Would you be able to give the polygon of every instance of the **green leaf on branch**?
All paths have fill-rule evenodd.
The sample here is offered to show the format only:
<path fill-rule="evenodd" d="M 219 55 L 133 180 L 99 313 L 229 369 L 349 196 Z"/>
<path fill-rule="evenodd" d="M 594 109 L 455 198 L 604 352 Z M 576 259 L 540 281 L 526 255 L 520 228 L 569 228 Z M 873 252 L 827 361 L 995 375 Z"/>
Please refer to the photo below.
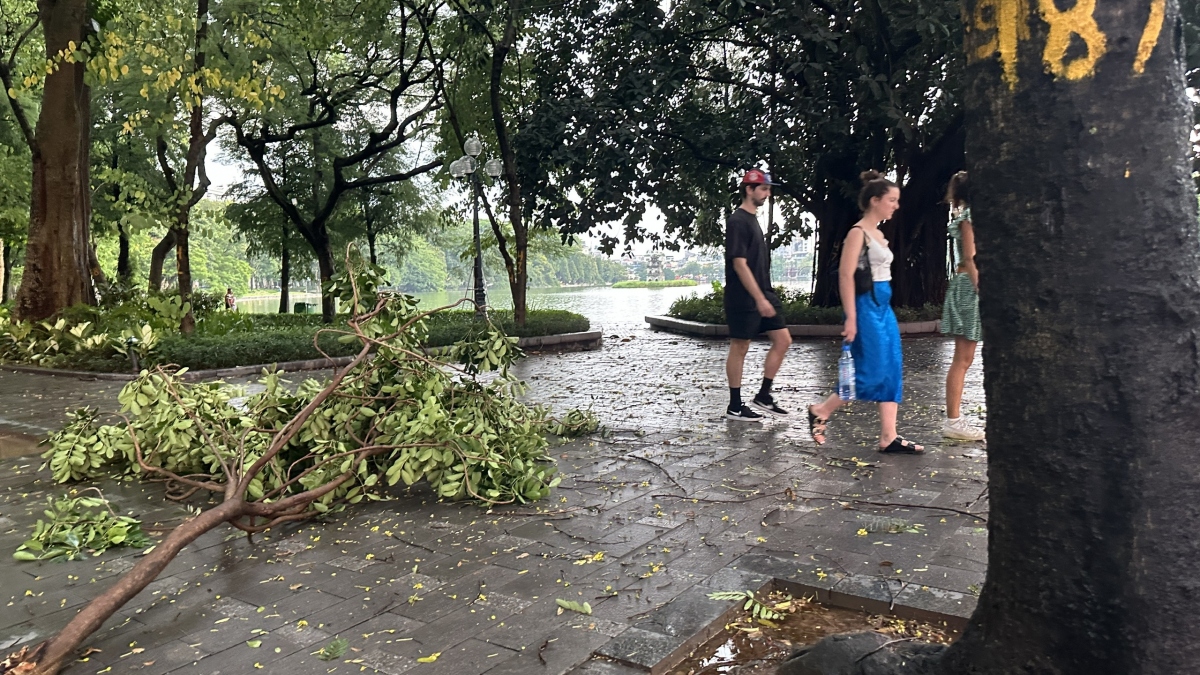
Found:
<path fill-rule="evenodd" d="M 319 659 L 325 661 L 330 661 L 342 657 L 346 652 L 349 646 L 348 640 L 341 638 L 336 638 L 316 653 Z"/>
<path fill-rule="evenodd" d="M 120 546 L 143 548 L 150 544 L 150 540 L 142 530 L 140 520 L 115 514 L 104 499 L 62 496 L 57 499 L 47 498 L 49 508 L 45 510 L 46 520 L 38 520 L 34 528 L 34 535 L 14 551 L 13 558 L 19 561 L 45 560 L 62 557 L 71 560 L 85 558 L 89 555 L 99 555 L 109 548 Z"/>
<path fill-rule="evenodd" d="M 560 608 L 560 614 L 563 609 L 587 615 L 592 615 L 592 608 L 588 602 L 579 603 L 579 602 L 560 599 L 556 599 L 556 603 Z"/>

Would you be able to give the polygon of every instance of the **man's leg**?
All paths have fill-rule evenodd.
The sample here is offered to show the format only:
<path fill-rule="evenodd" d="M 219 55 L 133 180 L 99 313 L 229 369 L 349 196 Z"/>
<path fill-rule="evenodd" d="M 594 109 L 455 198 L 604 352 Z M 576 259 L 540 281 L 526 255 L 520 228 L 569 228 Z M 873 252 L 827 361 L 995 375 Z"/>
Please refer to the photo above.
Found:
<path fill-rule="evenodd" d="M 764 368 L 764 376 L 761 388 L 754 398 L 752 403 L 761 410 L 778 417 L 785 417 L 789 414 L 775 403 L 771 393 L 773 381 L 792 342 L 789 331 L 785 328 L 771 330 L 767 332 L 772 344 L 766 356 Z"/>
<path fill-rule="evenodd" d="M 744 361 L 750 345 L 750 339 L 735 339 L 730 340 L 730 346 L 727 358 L 726 369 L 728 383 L 730 390 L 730 408 L 735 410 L 740 409 L 741 403 L 740 391 L 742 380 Z"/>
<path fill-rule="evenodd" d="M 788 330 L 784 328 L 767 332 L 772 344 L 766 356 L 764 367 L 764 377 L 771 380 L 775 378 L 786 354 L 792 343 L 792 339 Z"/>

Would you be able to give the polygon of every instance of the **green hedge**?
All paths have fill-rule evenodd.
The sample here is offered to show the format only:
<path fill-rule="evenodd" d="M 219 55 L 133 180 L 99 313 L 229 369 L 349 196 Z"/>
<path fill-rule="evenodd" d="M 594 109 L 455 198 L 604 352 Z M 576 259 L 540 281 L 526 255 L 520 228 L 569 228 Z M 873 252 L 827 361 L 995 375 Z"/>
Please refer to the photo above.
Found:
<path fill-rule="evenodd" d="M 188 337 L 175 333 L 162 333 L 152 359 L 153 363 L 172 364 L 198 370 L 315 359 L 323 357 L 314 345 L 314 337 L 323 327 L 346 330 L 344 315 L 331 325 L 322 324 L 320 315 L 268 314 L 242 314 L 218 311 L 199 317 L 194 335 Z M 588 331 L 590 327 L 588 318 L 562 310 L 529 310 L 524 328 L 516 328 L 511 310 L 493 310 L 490 314 L 492 323 L 509 335 L 520 337 L 541 336 Z M 83 351 L 66 351 L 48 358 L 39 365 L 53 368 L 94 372 L 129 372 L 132 368 L 129 358 L 116 353 L 106 344 L 94 349 Z M 461 340 L 476 337 L 487 331 L 487 324 L 474 321 L 473 310 L 450 310 L 429 317 L 426 346 L 435 347 L 451 345 Z M 341 333 L 330 332 L 320 335 L 320 348 L 331 357 L 357 354 L 359 343 L 342 344 L 337 341 Z M 105 311 L 89 308 L 92 317 L 105 318 Z"/>
<path fill-rule="evenodd" d="M 323 325 L 319 316 L 301 315 L 265 315 L 240 315 L 254 317 L 247 323 L 239 323 L 236 330 L 224 334 L 198 333 L 189 339 L 178 335 L 163 338 L 159 346 L 158 361 L 188 367 L 195 370 L 231 367 L 322 358 L 313 345 L 313 337 Z M 510 335 L 525 337 L 586 331 L 591 327 L 588 319 L 580 315 L 560 310 L 529 310 L 525 328 L 518 330 L 513 321 L 512 312 L 500 310 L 490 312 L 493 323 Z M 446 311 L 430 317 L 427 347 L 445 346 L 486 331 L 486 324 L 475 323 L 472 311 Z M 337 341 L 338 333 L 325 333 L 320 338 L 321 348 L 332 357 L 357 354 L 359 343 L 342 344 Z M 334 323 L 331 328 L 345 327 Z"/>
<path fill-rule="evenodd" d="M 776 291 L 782 303 L 784 317 L 789 325 L 837 325 L 843 323 L 844 317 L 841 307 L 814 307 L 809 305 L 810 295 L 781 287 L 777 287 Z M 723 304 L 723 288 L 714 282 L 713 291 L 703 296 L 692 295 L 676 300 L 668 311 L 668 315 L 675 318 L 703 323 L 724 324 L 726 320 Z M 898 322 L 930 321 L 941 318 L 941 305 L 929 304 L 920 308 L 894 307 Z"/>
<path fill-rule="evenodd" d="M 159 345 L 157 359 L 159 363 L 185 366 L 196 370 L 314 359 L 322 357 L 313 344 L 316 329 L 287 328 L 255 332 L 238 332 L 220 336 L 214 335 L 185 337 L 176 335 L 164 338 Z M 358 343 L 348 344 L 337 343 L 338 334 L 328 333 L 320 337 L 320 345 L 327 354 L 334 357 L 351 355 L 358 352 Z"/>

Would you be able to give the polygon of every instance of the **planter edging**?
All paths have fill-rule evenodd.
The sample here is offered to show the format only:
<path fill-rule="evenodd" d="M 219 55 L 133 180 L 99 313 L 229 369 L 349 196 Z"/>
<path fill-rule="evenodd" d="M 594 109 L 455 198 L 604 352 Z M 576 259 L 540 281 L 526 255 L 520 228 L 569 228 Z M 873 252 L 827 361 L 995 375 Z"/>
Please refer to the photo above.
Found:
<path fill-rule="evenodd" d="M 275 366 L 280 372 L 299 372 L 341 367 L 351 362 L 354 356 L 346 356 L 261 364 L 257 364 L 205 370 L 190 370 L 182 376 L 181 380 L 190 381 L 231 378 L 258 374 L 265 368 Z M 529 351 L 538 351 L 546 349 L 579 350 L 591 350 L 600 349 L 603 343 L 603 331 L 588 331 L 572 333 L 520 338 L 518 344 L 519 348 Z M 114 373 L 56 369 L 16 364 L 2 364 L 0 369 L 35 374 L 71 377 L 88 380 L 113 381 L 131 381 L 138 376 L 128 373 Z M 427 354 L 445 347 L 426 348 Z"/>
<path fill-rule="evenodd" d="M 645 321 L 653 328 L 677 333 L 709 337 L 727 337 L 729 333 L 727 325 L 689 321 L 666 316 L 646 316 Z M 793 337 L 835 337 L 840 336 L 842 329 L 841 325 L 794 324 L 786 326 Z M 940 333 L 940 320 L 915 322 L 903 322 L 899 324 L 901 335 L 917 335 Z"/>

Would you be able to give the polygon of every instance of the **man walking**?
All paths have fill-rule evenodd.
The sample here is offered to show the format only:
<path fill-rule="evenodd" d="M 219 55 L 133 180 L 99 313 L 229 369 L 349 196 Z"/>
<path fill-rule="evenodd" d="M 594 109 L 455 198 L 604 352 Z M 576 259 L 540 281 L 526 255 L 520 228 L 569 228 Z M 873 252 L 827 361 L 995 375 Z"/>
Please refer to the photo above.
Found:
<path fill-rule="evenodd" d="M 770 196 L 772 183 L 769 175 L 752 168 L 743 175 L 740 188 L 741 204 L 728 219 L 725 244 L 726 285 L 724 295 L 724 305 L 731 341 L 726 366 L 730 395 L 726 418 L 742 421 L 761 421 L 762 415 L 742 403 L 741 384 L 744 362 L 751 340 L 764 331 L 769 337 L 772 345 L 765 359 L 763 384 L 750 403 L 756 408 L 773 416 L 786 418 L 788 413 L 775 404 L 771 392 L 773 381 L 792 341 L 784 320 L 781 302 L 770 284 L 769 251 L 756 214 Z"/>

